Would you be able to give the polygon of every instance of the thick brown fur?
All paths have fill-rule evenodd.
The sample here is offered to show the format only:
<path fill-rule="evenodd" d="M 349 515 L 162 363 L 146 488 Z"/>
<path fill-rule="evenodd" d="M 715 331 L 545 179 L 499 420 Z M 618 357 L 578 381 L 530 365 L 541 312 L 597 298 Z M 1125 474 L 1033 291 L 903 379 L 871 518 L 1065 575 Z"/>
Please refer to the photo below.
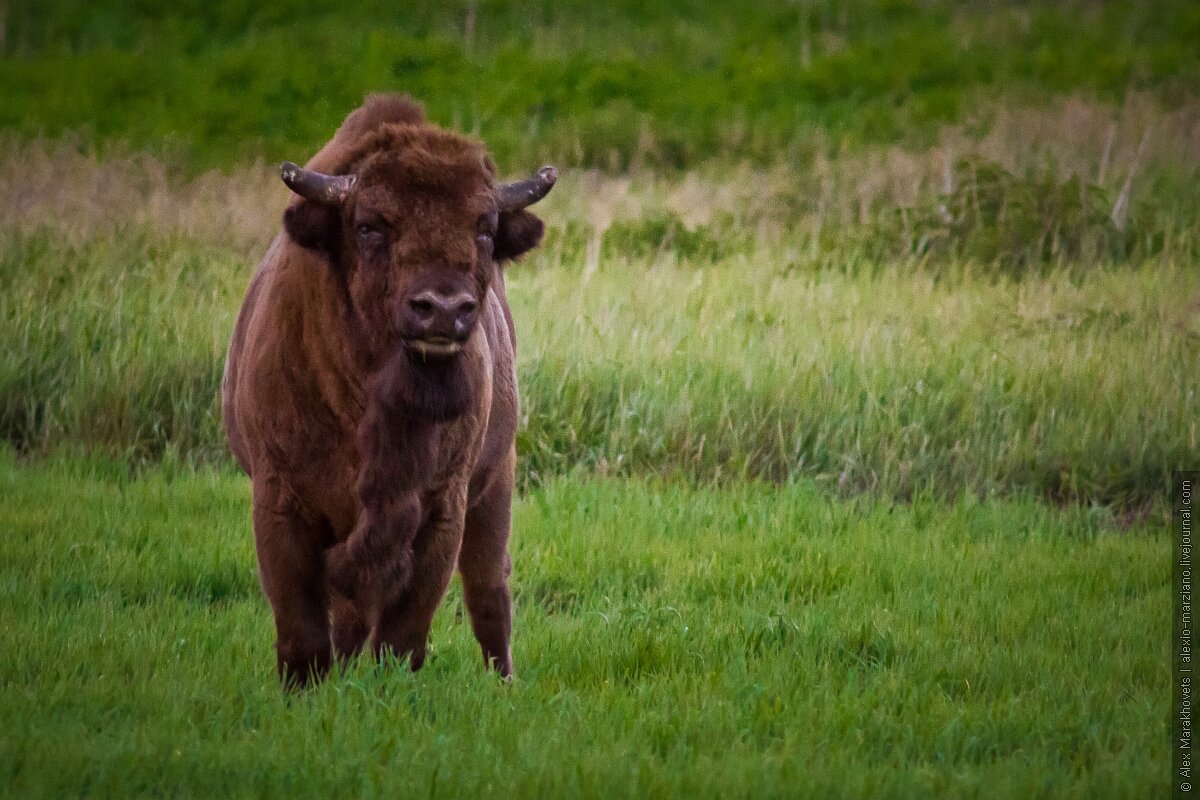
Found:
<path fill-rule="evenodd" d="M 543 224 L 527 211 L 498 213 L 493 192 L 494 169 L 481 144 L 426 123 L 421 109 L 405 96 L 373 96 L 348 116 L 331 141 L 305 165 L 312 171 L 358 177 L 352 197 L 338 208 L 293 196 L 284 216 L 284 232 L 276 237 L 253 277 L 233 333 L 222 388 L 223 420 L 231 450 L 252 481 L 254 530 L 261 579 L 275 617 L 278 673 L 287 686 L 297 686 L 324 675 L 334 658 L 354 655 L 368 640 L 375 652 L 407 657 L 413 670 L 422 666 L 430 623 L 456 565 L 463 577 L 465 601 L 486 662 L 506 676 L 511 674 L 508 540 L 518 412 L 514 334 L 500 265 L 539 243 Z M 427 342 L 443 343 L 444 337 L 424 338 L 417 315 L 422 292 L 462 299 L 463 334 L 457 354 L 430 356 Z"/>

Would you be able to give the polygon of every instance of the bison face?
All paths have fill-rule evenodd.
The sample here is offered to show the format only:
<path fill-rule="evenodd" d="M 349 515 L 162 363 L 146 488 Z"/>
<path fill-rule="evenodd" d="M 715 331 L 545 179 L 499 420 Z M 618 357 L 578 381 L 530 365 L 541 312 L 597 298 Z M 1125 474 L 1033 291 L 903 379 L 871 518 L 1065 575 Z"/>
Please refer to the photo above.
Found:
<path fill-rule="evenodd" d="M 476 328 L 494 269 L 494 242 L 500 218 L 486 162 L 476 161 L 473 170 L 438 174 L 445 181 L 415 180 L 404 168 L 405 164 L 388 153 L 372 159 L 360 172 L 356 189 L 342 212 L 342 258 L 349 298 L 359 319 L 380 351 L 389 355 L 401 347 L 420 364 L 456 358 Z"/>
<path fill-rule="evenodd" d="M 497 262 L 515 257 L 539 243 L 543 223 L 523 208 L 544 197 L 557 178 L 553 167 L 543 168 L 534 180 L 495 185 L 493 164 L 478 143 L 428 125 L 391 125 L 369 138 L 354 155 L 346 175 L 328 176 L 285 163 L 282 178 L 301 198 L 284 215 L 287 232 L 299 245 L 326 252 L 344 290 L 361 346 L 377 366 L 403 353 L 418 368 L 438 369 L 459 356 L 477 326 Z"/>

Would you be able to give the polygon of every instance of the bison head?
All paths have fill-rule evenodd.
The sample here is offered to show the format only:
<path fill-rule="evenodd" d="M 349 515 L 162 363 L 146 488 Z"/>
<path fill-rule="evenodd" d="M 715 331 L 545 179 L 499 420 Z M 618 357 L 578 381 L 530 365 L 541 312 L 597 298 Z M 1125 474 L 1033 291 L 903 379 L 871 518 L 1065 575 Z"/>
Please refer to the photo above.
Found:
<path fill-rule="evenodd" d="M 349 153 L 347 168 L 338 175 L 327 175 L 286 163 L 280 169 L 284 181 L 300 198 L 287 210 L 284 220 L 289 236 L 303 247 L 325 251 L 336 274 L 357 344 L 370 369 L 402 368 L 408 385 L 429 384 L 429 394 L 451 396 L 458 371 L 454 365 L 477 326 L 497 262 L 515 257 L 537 245 L 543 233 L 542 221 L 523 209 L 545 196 L 556 181 L 556 170 L 546 166 L 531 180 L 497 185 L 493 165 L 480 143 L 427 124 L 391 124 L 370 133 Z M 460 409 L 446 407 L 435 416 L 450 416 Z"/>

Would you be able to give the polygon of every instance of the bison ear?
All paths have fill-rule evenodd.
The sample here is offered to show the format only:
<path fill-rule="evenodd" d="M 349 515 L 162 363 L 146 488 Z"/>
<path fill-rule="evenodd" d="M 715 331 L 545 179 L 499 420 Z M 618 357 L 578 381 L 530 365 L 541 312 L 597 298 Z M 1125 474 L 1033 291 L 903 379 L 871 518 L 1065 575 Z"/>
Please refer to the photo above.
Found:
<path fill-rule="evenodd" d="M 494 241 L 494 258 L 498 261 L 513 259 L 534 248 L 540 243 L 544 232 L 544 224 L 541 219 L 529 212 L 521 211 L 503 212 L 499 215 L 498 228 Z"/>
<path fill-rule="evenodd" d="M 340 214 L 338 209 L 305 200 L 289 206 L 285 212 L 283 219 L 285 229 L 292 240 L 304 248 L 322 251 L 333 254 L 339 250 L 338 242 L 340 231 Z"/>

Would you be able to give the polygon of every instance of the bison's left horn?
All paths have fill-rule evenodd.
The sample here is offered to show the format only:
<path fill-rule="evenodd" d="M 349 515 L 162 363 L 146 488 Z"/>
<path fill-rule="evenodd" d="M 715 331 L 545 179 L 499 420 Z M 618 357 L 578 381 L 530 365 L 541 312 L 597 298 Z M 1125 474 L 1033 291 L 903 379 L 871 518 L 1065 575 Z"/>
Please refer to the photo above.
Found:
<path fill-rule="evenodd" d="M 339 206 L 343 204 L 355 185 L 356 176 L 352 175 L 333 176 L 305 169 L 291 162 L 284 162 L 279 169 L 283 181 L 291 190 L 300 196 L 322 205 Z"/>
<path fill-rule="evenodd" d="M 546 196 L 557 180 L 557 170 L 552 166 L 544 166 L 539 171 L 536 177 L 527 180 L 501 184 L 496 187 L 496 193 L 499 210 L 508 212 L 520 210 L 537 202 Z"/>

